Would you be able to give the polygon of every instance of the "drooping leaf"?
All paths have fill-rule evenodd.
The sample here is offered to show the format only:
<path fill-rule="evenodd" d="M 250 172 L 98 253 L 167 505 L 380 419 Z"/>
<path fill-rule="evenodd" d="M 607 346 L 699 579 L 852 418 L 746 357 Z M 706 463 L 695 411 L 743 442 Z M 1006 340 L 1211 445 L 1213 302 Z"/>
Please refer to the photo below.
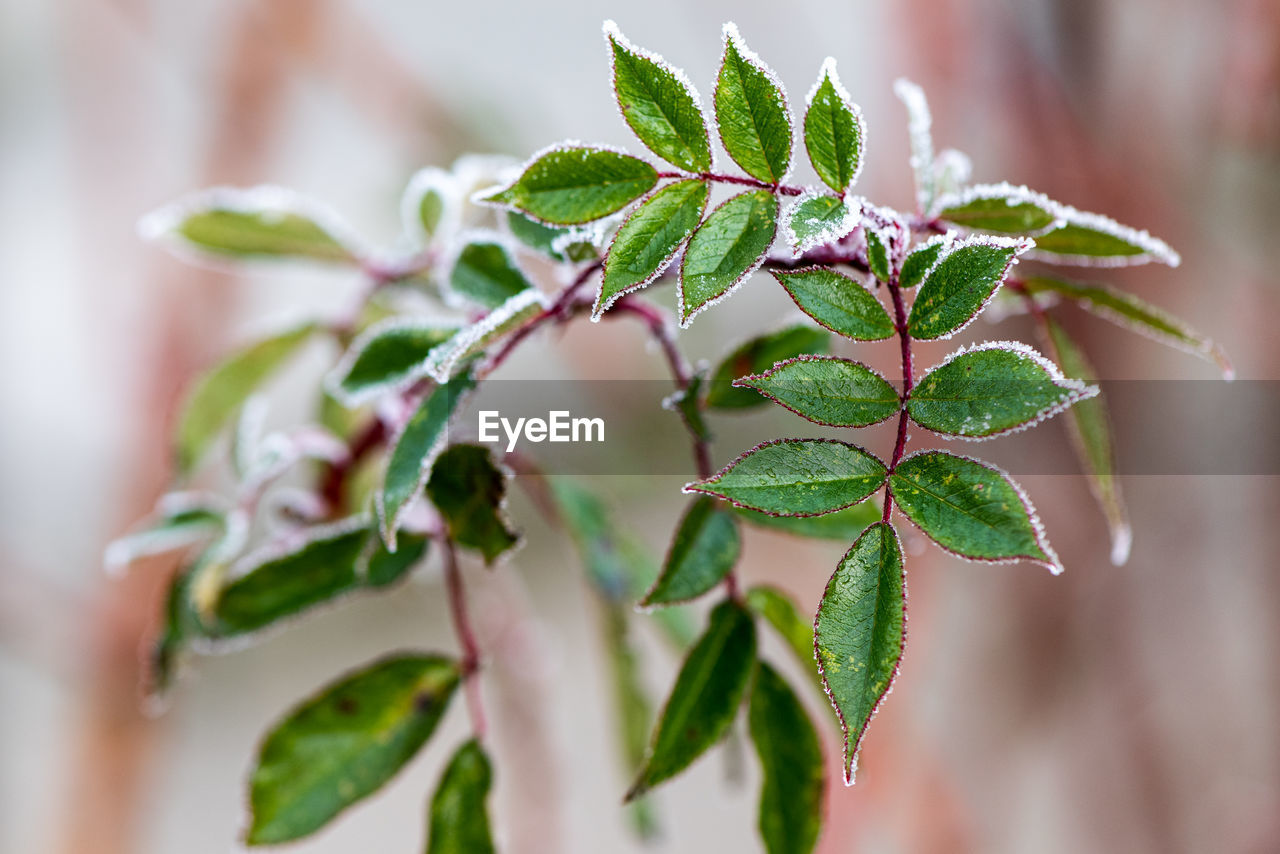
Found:
<path fill-rule="evenodd" d="M 786 209 L 781 224 L 786 241 L 798 255 L 815 247 L 836 241 L 847 235 L 856 227 L 862 208 L 859 200 L 851 196 L 843 198 L 825 194 L 807 193 Z"/>
<path fill-rule="evenodd" d="M 227 526 L 227 508 L 212 494 L 184 492 L 167 494 L 158 502 L 154 514 L 138 529 L 114 540 L 105 548 L 104 561 L 107 572 L 113 574 L 118 573 L 140 558 L 188 547 L 217 536 Z"/>
<path fill-rule="evenodd" d="M 629 801 L 682 771 L 726 734 L 747 689 L 755 664 L 756 637 L 753 619 L 740 605 L 730 600 L 721 603 L 711 612 L 708 627 L 686 658 L 655 729 L 648 760 L 625 797 Z"/>
<path fill-rule="evenodd" d="M 426 375 L 431 364 L 429 357 L 432 351 L 458 333 L 457 327 L 430 321 L 394 317 L 369 327 L 355 339 L 341 361 L 325 378 L 326 389 L 347 408 L 353 408 L 387 394 L 405 389 Z"/>
<path fill-rule="evenodd" d="M 601 288 L 592 316 L 597 318 L 620 297 L 646 286 L 659 276 L 672 261 L 700 223 L 708 196 L 708 186 L 704 181 L 686 180 L 675 182 L 661 189 L 634 210 L 623 223 L 610 246 L 605 262 Z"/>
<path fill-rule="evenodd" d="M 763 770 L 763 781 L 759 805 L 758 826 L 768 854 L 807 854 L 814 849 L 822 826 L 825 782 L 821 744 L 808 714 L 784 679 L 766 663 L 759 662 L 752 690 L 749 711 L 750 734 Z"/>
<path fill-rule="evenodd" d="M 1098 388 L 1064 376 L 1055 364 L 1020 342 L 992 341 L 958 351 L 928 372 L 912 390 L 907 403 L 907 413 L 918 423 L 940 434 L 974 439 L 987 438 L 1030 427 L 1097 393 Z"/>
<path fill-rule="evenodd" d="M 882 522 L 870 526 L 843 557 L 824 592 L 815 623 L 814 645 L 823 682 L 845 733 L 844 776 L 846 785 L 852 785 L 856 772 L 858 752 L 868 724 L 896 677 L 905 639 L 905 581 L 901 546 L 893 526 Z"/>
<path fill-rule="evenodd" d="M 491 563 L 501 554 L 516 545 L 520 537 L 508 527 L 503 510 L 506 488 L 506 475 L 494 464 L 488 447 L 468 444 L 455 444 L 436 457 L 426 487 L 427 495 L 443 516 L 451 538 L 460 545 L 476 549 L 483 555 L 486 563 Z"/>
<path fill-rule="evenodd" d="M 466 244 L 458 254 L 450 274 L 449 283 L 453 291 L 486 308 L 494 308 L 503 304 L 507 299 L 532 286 L 515 264 L 504 246 L 495 240 L 482 238 Z"/>
<path fill-rule="evenodd" d="M 764 443 L 748 451 L 711 478 L 686 485 L 685 491 L 719 496 L 738 506 L 782 516 L 818 515 L 835 511 L 861 502 L 885 482 L 886 467 L 874 456 L 851 444 L 826 439 L 784 439 Z"/>
<path fill-rule="evenodd" d="M 762 374 L 747 376 L 735 381 L 734 386 L 755 389 L 795 413 L 818 424 L 840 427 L 859 427 L 877 423 L 890 417 L 900 410 L 901 404 L 897 391 L 880 375 L 867 366 L 849 360 L 824 356 L 800 356 L 776 364 Z"/>
<path fill-rule="evenodd" d="M 340 812 L 385 785 L 417 752 L 433 732 L 459 681 L 458 667 L 447 658 L 424 655 L 390 656 L 338 680 L 292 711 L 270 731 L 261 745 L 250 782 L 251 825 L 245 838 L 249 845 L 278 844 L 303 837 L 323 827 Z"/>
<path fill-rule="evenodd" d="M 1089 285 L 1042 277 L 1031 277 L 1022 282 L 1022 287 L 1033 296 L 1048 293 L 1071 300 L 1090 312 L 1123 327 L 1131 329 L 1168 345 L 1197 355 L 1218 365 L 1226 379 L 1234 378 L 1234 371 L 1230 361 L 1221 347 L 1180 320 L 1132 295 L 1104 285 Z"/>
<path fill-rule="evenodd" d="M 761 265 L 775 236 L 777 225 L 778 201 L 768 190 L 754 190 L 733 197 L 715 209 L 689 239 L 679 274 L 679 294 L 681 326 L 685 328 L 698 313 L 728 295 Z"/>
<path fill-rule="evenodd" d="M 432 464 L 446 443 L 448 422 L 464 394 L 475 386 L 470 374 L 464 374 L 436 388 L 425 398 L 395 441 L 389 453 L 382 485 L 374 495 L 383 541 L 394 550 L 395 538 L 403 513 L 424 488 Z"/>
<path fill-rule="evenodd" d="M 514 183 L 481 200 L 511 207 L 546 223 L 556 225 L 571 225 L 591 222 L 615 212 L 652 189 L 657 181 L 657 173 L 652 166 L 640 159 L 607 149 L 587 147 L 556 147 L 536 156 Z"/>
<path fill-rule="evenodd" d="M 811 620 L 802 617 L 798 608 L 790 596 L 774 586 L 762 585 L 749 589 L 744 598 L 746 608 L 769 622 L 796 656 L 798 661 L 807 668 L 812 667 L 814 660 L 813 625 Z"/>
<path fill-rule="evenodd" d="M 199 377 L 191 387 L 180 412 L 175 435 L 176 464 L 180 475 L 190 474 L 214 441 L 249 397 L 308 341 L 317 328 L 313 323 L 307 323 L 265 338 L 239 350 Z"/>
<path fill-rule="evenodd" d="M 443 343 L 432 349 L 425 363 L 424 372 L 440 383 L 449 381 L 471 358 L 485 351 L 490 345 L 541 316 L 547 305 L 544 296 L 535 288 L 530 288 L 516 294 L 472 324 L 461 329 Z"/>
<path fill-rule="evenodd" d="M 493 774 L 489 759 L 478 740 L 473 738 L 462 745 L 447 764 L 431 801 L 426 854 L 492 854 L 495 850 L 491 832 L 487 805 Z"/>
<path fill-rule="evenodd" d="M 716 501 L 708 497 L 698 497 L 690 503 L 676 531 L 661 574 L 639 605 L 644 606 L 671 604 L 691 600 L 714 588 L 733 568 L 739 556 L 741 546 L 736 519 Z"/>
<path fill-rule="evenodd" d="M 1176 268 L 1180 263 L 1180 256 L 1168 244 L 1144 231 L 1131 228 L 1099 214 L 1082 212 L 1064 205 L 1060 210 L 1062 225 L 1036 238 L 1035 258 L 1053 263 L 1101 266 L 1123 266 L 1148 263 L 1154 261 Z"/>
<path fill-rule="evenodd" d="M 765 406 L 768 402 L 752 390 L 735 388 L 731 384 L 738 378 L 764 371 L 776 362 L 803 354 L 824 353 L 829 349 L 830 337 L 827 333 L 806 324 L 795 324 L 770 333 L 752 338 L 735 348 L 714 370 L 710 380 L 706 403 L 709 408 L 722 409 L 745 409 Z"/>
<path fill-rule="evenodd" d="M 715 114 L 722 142 L 730 157 L 748 174 L 767 183 L 778 183 L 786 177 L 790 167 L 793 129 L 791 117 L 781 85 L 773 71 L 763 64 L 757 55 L 745 45 L 734 24 L 724 25 L 725 50 L 714 93 Z"/>
<path fill-rule="evenodd" d="M 881 510 L 873 500 L 867 500 L 842 510 L 818 516 L 791 517 L 787 516 L 774 516 L 747 508 L 733 508 L 735 512 L 754 525 L 800 537 L 848 542 L 854 539 L 869 525 L 881 517 Z"/>
<path fill-rule="evenodd" d="M 799 307 L 820 325 L 836 333 L 855 340 L 872 341 L 886 339 L 895 333 L 894 323 L 875 296 L 854 279 L 825 267 L 809 267 L 790 271 L 776 270 L 770 271 Z"/>
<path fill-rule="evenodd" d="M 926 275 L 951 242 L 950 238 L 945 235 L 938 235 L 918 245 L 909 252 L 903 262 L 899 277 L 899 287 L 906 289 L 913 288 L 921 283 Z"/>
<path fill-rule="evenodd" d="M 865 128 L 861 114 L 842 85 L 836 72 L 834 60 L 829 58 L 823 64 L 818 81 L 808 97 L 808 106 L 804 120 L 804 138 L 810 161 L 822 181 L 836 193 L 843 194 L 855 183 L 861 168 L 861 159 Z"/>
<path fill-rule="evenodd" d="M 991 562 L 1011 562 L 1025 560 L 1045 566 L 1055 573 L 1061 572 L 1061 565 L 1044 536 L 1032 505 L 1020 488 L 1003 472 L 985 463 L 939 451 L 930 451 L 911 455 L 903 459 L 889 479 L 889 487 L 896 505 L 925 533 L 946 550 L 972 560 Z"/>
<path fill-rule="evenodd" d="M 656 154 L 681 169 L 694 173 L 708 171 L 711 165 L 710 141 L 696 91 L 683 73 L 658 56 L 635 47 L 621 33 L 611 20 L 605 23 L 605 34 L 611 46 L 614 88 L 624 119 L 645 145 Z"/>
<path fill-rule="evenodd" d="M 876 228 L 864 227 L 864 233 L 866 241 L 866 249 L 868 265 L 871 273 L 882 282 L 888 282 L 890 278 L 890 267 L 889 252 L 887 240 L 884 234 Z"/>
<path fill-rule="evenodd" d="M 910 145 L 910 164 L 914 175 L 918 210 L 922 213 L 927 213 L 932 209 L 936 192 L 936 176 L 934 170 L 934 152 L 931 132 L 932 118 L 925 94 L 918 85 L 904 78 L 898 78 L 894 84 L 894 92 L 903 103 L 907 110 Z"/>
<path fill-rule="evenodd" d="M 934 339 L 948 337 L 963 328 L 979 314 L 1000 286 L 1017 256 L 1033 245 L 1028 241 L 979 235 L 950 244 L 922 282 L 908 319 L 908 330 L 912 337 L 920 339 Z"/>
<path fill-rule="evenodd" d="M 1016 186 L 1006 183 L 992 185 L 976 185 L 938 200 L 939 211 L 938 218 L 977 231 L 1011 234 L 1033 234 L 1043 231 L 1059 221 L 1059 205 L 1042 194 L 1030 190 L 1024 186 Z"/>

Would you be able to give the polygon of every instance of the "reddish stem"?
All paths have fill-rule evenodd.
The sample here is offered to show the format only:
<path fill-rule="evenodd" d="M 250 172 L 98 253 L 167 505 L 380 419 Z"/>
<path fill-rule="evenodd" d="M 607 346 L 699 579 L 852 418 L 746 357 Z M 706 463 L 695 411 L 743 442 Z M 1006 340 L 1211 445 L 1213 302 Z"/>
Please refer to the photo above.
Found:
<path fill-rule="evenodd" d="M 468 612 L 464 585 L 453 542 L 445 532 L 436 537 L 442 552 L 444 577 L 453 625 L 462 651 L 462 658 L 459 665 L 469 714 L 476 737 L 483 738 L 486 730 L 486 721 L 479 681 L 476 677 L 480 666 L 480 653 Z"/>
<path fill-rule="evenodd" d="M 676 171 L 658 172 L 659 179 L 694 179 L 747 186 L 769 190 L 780 195 L 793 196 L 798 196 L 804 193 L 804 188 L 776 183 L 771 183 L 748 177 L 709 172 L 693 173 L 688 173 Z"/>
<path fill-rule="evenodd" d="M 572 282 L 557 294 L 555 300 L 539 315 L 508 337 L 501 348 L 488 360 L 482 372 L 483 377 L 497 369 L 524 340 L 546 323 L 563 321 L 572 315 L 577 306 L 575 301 L 581 289 L 602 266 L 602 261 L 596 261 L 581 270 Z"/>
<path fill-rule="evenodd" d="M 895 471 L 903 456 L 907 440 L 908 417 L 906 405 L 913 387 L 913 367 L 910 337 L 907 327 L 907 314 L 896 270 L 887 285 L 892 298 L 896 328 L 900 341 L 903 386 L 900 396 L 902 407 L 900 411 L 896 441 L 888 471 L 890 475 Z M 893 499 L 886 482 L 882 521 L 888 522 L 892 511 Z"/>

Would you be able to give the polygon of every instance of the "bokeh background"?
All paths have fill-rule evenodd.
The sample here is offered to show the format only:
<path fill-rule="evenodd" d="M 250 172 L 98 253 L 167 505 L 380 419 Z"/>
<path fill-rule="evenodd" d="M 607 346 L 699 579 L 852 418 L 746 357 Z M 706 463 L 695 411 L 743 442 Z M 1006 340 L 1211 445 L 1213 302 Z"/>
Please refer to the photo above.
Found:
<path fill-rule="evenodd" d="M 334 674 L 394 645 L 452 646 L 435 568 L 394 596 L 357 601 L 237 654 L 200 661 L 163 718 L 144 718 L 137 704 L 138 651 L 172 562 L 151 559 L 122 581 L 102 575 L 101 547 L 149 509 L 167 481 L 166 428 L 185 379 L 235 342 L 284 312 L 337 312 L 361 286 L 350 274 L 270 270 L 235 276 L 189 268 L 135 237 L 138 216 L 192 188 L 213 184 L 283 183 L 330 202 L 373 241 L 395 241 L 398 193 L 414 170 L 470 150 L 524 154 L 558 138 L 629 142 L 609 95 L 600 19 L 612 15 L 631 38 L 683 66 L 705 94 L 716 70 L 720 22 L 730 18 L 800 97 L 830 54 L 871 126 L 863 192 L 892 204 L 910 204 L 904 120 L 890 83 L 908 74 L 930 93 L 938 144 L 970 153 L 978 180 L 1008 179 L 1161 234 L 1183 252 L 1181 269 L 1134 269 L 1111 279 L 1175 311 L 1227 345 L 1242 379 L 1280 380 L 1275 226 L 1280 225 L 1280 4 L 1271 0 L 1007 0 L 870 2 L 408 3 L 379 0 L 0 1 L 0 473 L 0 851 L 63 853 L 236 851 L 246 770 L 261 728 Z M 911 541 L 911 635 L 902 678 L 870 732 L 857 787 L 832 789 L 823 852 L 1264 852 L 1280 850 L 1280 544 L 1275 476 L 1127 476 L 1136 540 L 1130 564 L 1112 568 L 1102 521 L 1080 477 L 1024 477 L 1069 570 L 1058 579 L 1028 566 L 966 565 Z M 615 755 L 598 616 L 568 546 L 518 505 L 531 542 L 497 574 L 467 566 L 480 617 L 499 779 L 492 813 L 507 852 L 636 851 L 618 802 L 624 780 Z M 709 757 L 658 793 L 666 851 L 755 850 L 756 771 L 750 752 Z M 299 851 L 410 851 L 422 846 L 426 793 L 466 723 L 460 705 L 409 771 Z M 521 371 L 593 379 L 661 377 L 660 364 L 638 335 L 584 324 L 557 341 L 538 339 Z M 1066 315 L 1107 379 L 1213 379 L 1213 367 L 1075 314 Z M 752 535 L 742 573 L 815 603 L 840 547 Z M 674 480 L 625 478 L 598 485 L 633 514 L 634 526 L 657 552 L 678 513 Z M 686 337 L 690 352 L 707 358 L 747 328 L 769 323 L 783 303 L 748 290 Z M 669 684 L 676 662 L 655 642 L 648 666 L 655 691 Z M 1222 416 L 1273 440 L 1278 428 L 1253 411 Z M 1061 424 L 1047 425 L 1047 442 L 1065 442 Z M 1028 332 L 1014 319 L 999 337 Z"/>

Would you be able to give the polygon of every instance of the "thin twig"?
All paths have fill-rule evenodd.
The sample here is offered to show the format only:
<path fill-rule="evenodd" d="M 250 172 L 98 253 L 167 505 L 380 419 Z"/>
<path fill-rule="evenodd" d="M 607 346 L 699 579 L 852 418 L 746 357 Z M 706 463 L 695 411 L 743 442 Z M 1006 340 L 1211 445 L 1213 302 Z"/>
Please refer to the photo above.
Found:
<path fill-rule="evenodd" d="M 483 738 L 486 730 L 486 721 L 479 681 L 476 677 L 480 667 L 480 653 L 468 611 L 464 585 L 453 542 L 447 533 L 442 532 L 436 538 L 442 553 L 444 579 L 447 591 L 452 621 L 462 652 L 460 671 L 469 714 L 476 737 Z"/>
<path fill-rule="evenodd" d="M 749 186 L 761 189 L 767 189 L 780 195 L 799 196 L 805 192 L 805 188 L 777 183 L 771 183 L 748 177 L 709 172 L 691 173 L 676 171 L 658 172 L 659 179 L 698 179 L 715 182 Z"/>

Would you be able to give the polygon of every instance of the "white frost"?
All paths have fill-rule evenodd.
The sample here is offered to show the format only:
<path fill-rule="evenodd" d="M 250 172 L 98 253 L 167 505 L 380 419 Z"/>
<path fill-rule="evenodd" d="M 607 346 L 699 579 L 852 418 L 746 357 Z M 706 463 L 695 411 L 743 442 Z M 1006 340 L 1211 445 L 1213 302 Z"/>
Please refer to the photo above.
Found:
<path fill-rule="evenodd" d="M 1142 250 L 1142 254 L 1121 256 L 1095 256 L 1062 254 L 1039 250 L 1030 257 L 1041 260 L 1085 266 L 1108 267 L 1130 266 L 1156 261 L 1175 268 L 1181 264 L 1181 256 L 1166 243 L 1145 230 L 1139 230 L 1122 224 L 1101 214 L 1080 211 L 1073 207 L 1059 204 L 1059 214 L 1066 223 L 1097 231 L 1111 236 Z"/>
<path fill-rule="evenodd" d="M 908 114 L 908 129 L 911 149 L 910 162 L 916 181 L 917 204 L 922 215 L 931 212 L 935 193 L 933 169 L 934 164 L 933 145 L 931 133 L 932 119 L 927 100 L 922 88 L 906 78 L 898 78 L 894 84 L 894 92 L 906 107 Z"/>
<path fill-rule="evenodd" d="M 820 68 L 819 76 L 806 95 L 806 111 L 811 107 L 813 99 L 824 80 L 829 79 L 838 97 L 851 112 L 858 130 L 859 148 L 859 155 L 853 174 L 844 190 L 846 195 L 856 183 L 861 173 L 865 159 L 867 140 L 867 127 L 860 108 L 852 99 L 839 77 L 836 68 L 836 60 L 828 55 L 824 60 Z"/>
<path fill-rule="evenodd" d="M 979 200 L 1004 200 L 1007 206 L 1014 207 L 1023 204 L 1029 204 L 1039 208 L 1053 216 L 1053 221 L 1034 234 L 1042 234 L 1057 228 L 1065 223 L 1064 206 L 1041 193 L 1034 191 L 1023 185 L 1014 185 L 1008 182 L 1003 182 L 996 184 L 981 184 L 968 187 L 960 191 L 938 197 L 935 207 L 939 210 L 955 207 L 962 207 Z"/>
<path fill-rule="evenodd" d="M 841 201 L 843 210 L 841 218 L 825 229 L 814 233 L 803 239 L 797 235 L 794 225 L 794 219 L 801 205 L 810 200 L 827 195 L 825 191 L 819 188 L 808 187 L 783 214 L 781 224 L 784 241 L 792 248 L 794 257 L 798 257 L 807 251 L 818 246 L 838 240 L 851 233 L 858 224 L 863 211 L 863 200 L 859 197 L 847 195 Z"/>
<path fill-rule="evenodd" d="M 789 176 L 795 160 L 794 154 L 795 148 L 794 141 L 795 131 L 794 122 L 789 106 L 789 101 L 784 84 L 774 70 L 764 63 L 756 53 L 747 46 L 734 22 L 727 22 L 721 27 L 725 45 L 724 55 L 726 58 L 730 44 L 743 59 L 763 73 L 776 90 L 778 98 L 777 102 L 781 107 L 788 129 L 791 153 L 787 167 L 783 174 L 776 179 L 779 184 L 785 182 Z"/>
<path fill-rule="evenodd" d="M 342 386 L 343 379 L 349 375 L 354 365 L 372 341 L 390 332 L 415 329 L 431 331 L 454 325 L 441 319 L 432 319 L 400 316 L 389 318 L 372 325 L 365 330 L 353 341 L 336 366 L 327 373 L 323 382 L 326 391 L 350 410 L 391 393 L 402 391 L 427 374 L 432 364 L 428 358 L 383 383 L 368 386 L 359 390 L 349 391 Z"/>

